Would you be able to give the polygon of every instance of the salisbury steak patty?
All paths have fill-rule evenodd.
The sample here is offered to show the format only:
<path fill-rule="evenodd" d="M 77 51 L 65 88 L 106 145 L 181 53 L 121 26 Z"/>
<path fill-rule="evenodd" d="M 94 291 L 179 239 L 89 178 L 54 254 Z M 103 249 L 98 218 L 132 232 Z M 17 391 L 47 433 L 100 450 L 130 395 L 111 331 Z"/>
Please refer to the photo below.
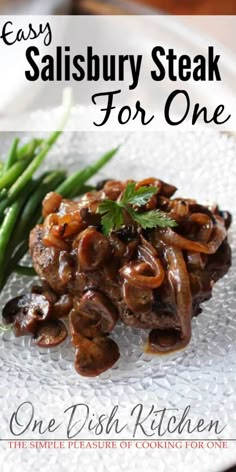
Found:
<path fill-rule="evenodd" d="M 126 187 L 126 182 L 107 181 L 101 189 L 87 194 L 77 202 L 63 199 L 53 192 L 47 196 L 43 205 L 44 224 L 35 226 L 30 235 L 30 249 L 35 270 L 56 294 L 69 294 L 73 300 L 73 325 L 76 313 L 79 320 L 76 324 L 77 336 L 92 338 L 106 334 L 104 320 L 109 318 L 108 313 L 117 313 L 112 322 L 113 328 L 118 318 L 128 325 L 139 328 L 159 330 L 156 337 L 152 334 L 151 339 L 157 339 L 155 350 L 166 351 L 185 346 L 189 341 L 191 334 L 191 317 L 201 312 L 200 304 L 211 297 L 212 289 L 215 282 L 227 272 L 231 262 L 231 253 L 226 237 L 226 229 L 229 225 L 229 214 L 220 212 L 218 207 L 211 208 L 203 206 L 192 200 L 175 199 L 171 198 L 176 188 L 156 179 L 147 179 L 137 184 L 137 188 L 150 186 L 156 186 L 156 195 L 152 196 L 147 205 L 142 206 L 142 211 L 159 209 L 177 222 L 176 230 L 155 228 L 147 230 L 142 229 L 128 214 L 124 214 L 124 225 L 105 236 L 102 231 L 101 216 L 97 211 L 99 204 L 108 198 L 114 201 L 119 201 Z M 170 329 L 176 334 L 174 338 L 169 336 Z M 163 343 L 159 340 L 163 333 Z"/>

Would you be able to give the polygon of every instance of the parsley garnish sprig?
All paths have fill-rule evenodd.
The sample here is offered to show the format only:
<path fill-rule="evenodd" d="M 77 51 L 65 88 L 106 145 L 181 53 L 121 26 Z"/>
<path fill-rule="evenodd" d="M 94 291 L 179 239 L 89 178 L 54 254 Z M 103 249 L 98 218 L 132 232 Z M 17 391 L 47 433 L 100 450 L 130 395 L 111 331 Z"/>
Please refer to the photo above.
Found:
<path fill-rule="evenodd" d="M 146 204 L 157 191 L 157 187 L 146 186 L 142 186 L 136 190 L 136 184 L 132 182 L 129 182 L 120 200 L 118 201 L 114 201 L 106 198 L 98 207 L 98 212 L 103 215 L 101 219 L 104 234 L 107 235 L 113 230 L 118 230 L 124 223 L 124 211 L 126 211 L 136 223 L 144 229 L 159 227 L 173 227 L 178 224 L 165 213 L 157 209 L 143 212 L 136 209 Z"/>

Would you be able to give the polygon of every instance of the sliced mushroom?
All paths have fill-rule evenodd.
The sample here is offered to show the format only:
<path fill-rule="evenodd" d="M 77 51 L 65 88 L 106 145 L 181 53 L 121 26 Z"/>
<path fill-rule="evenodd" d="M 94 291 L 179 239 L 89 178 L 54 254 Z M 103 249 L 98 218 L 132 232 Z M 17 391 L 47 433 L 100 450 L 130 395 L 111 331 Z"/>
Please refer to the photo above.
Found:
<path fill-rule="evenodd" d="M 99 319 L 92 319 L 82 314 L 75 310 L 71 310 L 69 317 L 70 333 L 71 331 L 72 341 L 73 345 L 76 346 L 78 341 L 78 335 L 80 340 L 81 335 L 91 339 L 101 334 L 101 323 Z"/>
<path fill-rule="evenodd" d="M 38 328 L 32 339 L 32 343 L 40 347 L 50 348 L 58 345 L 62 343 L 66 338 L 68 333 L 66 327 L 62 321 L 58 320 L 49 320 L 38 326 Z"/>
<path fill-rule="evenodd" d="M 83 314 L 92 319 L 99 321 L 100 325 L 100 331 L 103 333 L 107 333 L 112 331 L 118 319 L 118 313 L 115 307 L 109 299 L 103 294 L 97 291 L 93 290 L 88 290 L 83 296 L 79 304 L 79 311 Z"/>
<path fill-rule="evenodd" d="M 116 236 L 124 243 L 128 243 L 128 242 L 138 238 L 138 234 L 137 229 L 134 225 L 130 225 L 128 226 L 123 226 L 119 229 L 114 231 L 112 231 L 111 235 L 115 235 Z"/>
<path fill-rule="evenodd" d="M 112 250 L 112 255 L 117 258 L 119 259 L 123 257 L 126 251 L 127 247 L 125 243 L 117 236 L 115 232 L 112 232 L 108 237 L 109 242 Z"/>
<path fill-rule="evenodd" d="M 49 192 L 44 199 L 42 204 L 43 208 L 43 210 L 42 212 L 44 217 L 48 216 L 49 214 L 57 212 L 60 206 L 62 200 L 62 196 L 59 194 L 55 192 Z"/>
<path fill-rule="evenodd" d="M 50 317 L 52 310 L 52 306 L 45 296 L 39 294 L 34 293 L 16 297 L 9 301 L 5 306 L 2 313 L 3 319 L 6 324 L 13 323 L 14 332 L 16 336 L 20 336 L 32 333 L 33 334 L 35 333 L 38 324 L 46 320 Z"/>
<path fill-rule="evenodd" d="M 102 190 L 105 185 L 107 182 L 111 181 L 111 179 L 102 179 L 104 180 L 99 180 L 96 185 L 96 190 L 98 191 Z"/>
<path fill-rule="evenodd" d="M 61 295 L 57 302 L 53 305 L 53 310 L 52 312 L 53 318 L 62 318 L 68 316 L 69 313 L 73 307 L 73 300 L 71 295 L 67 294 L 62 294 L 64 295 Z"/>
<path fill-rule="evenodd" d="M 95 226 L 100 226 L 101 224 L 101 215 L 98 213 L 92 212 L 91 209 L 85 207 L 80 210 L 80 214 L 83 221 L 84 222 L 88 225 Z"/>
<path fill-rule="evenodd" d="M 147 178 L 140 181 L 136 184 L 136 189 L 137 189 L 143 186 L 150 186 L 157 187 L 158 191 L 158 193 L 164 196 L 169 198 L 175 193 L 177 189 L 176 187 L 165 182 L 159 179 L 154 178 L 150 177 L 151 178 Z"/>
<path fill-rule="evenodd" d="M 118 347 L 116 343 L 111 339 L 107 337 L 100 336 L 90 340 L 84 337 L 80 336 L 79 342 L 76 347 L 75 362 L 75 368 L 78 373 L 83 376 L 93 377 L 99 375 L 113 366 L 120 356 Z"/>
<path fill-rule="evenodd" d="M 42 285 L 33 285 L 31 289 L 31 293 L 33 293 L 43 295 L 46 297 L 49 302 L 53 304 L 57 302 L 58 298 L 58 295 L 52 289 L 48 284 L 46 281 L 42 281 Z"/>
<path fill-rule="evenodd" d="M 38 294 L 44 295 L 47 299 L 52 305 L 52 310 L 50 318 L 62 318 L 68 316 L 68 315 L 70 311 L 73 307 L 73 299 L 71 295 L 67 293 L 65 294 L 59 295 L 55 293 L 45 281 L 43 281 L 41 286 L 35 285 L 33 285 L 31 291 Z"/>
<path fill-rule="evenodd" d="M 126 281 L 125 280 L 122 287 L 124 300 L 129 309 L 134 313 L 147 313 L 151 310 L 152 306 L 153 298 L 153 290 L 146 288 L 138 288 L 131 284 Z"/>
<path fill-rule="evenodd" d="M 117 200 L 120 196 L 123 191 L 124 191 L 125 187 L 125 183 L 120 181 L 111 180 L 106 182 L 103 188 L 102 196 L 104 195 L 105 198 L 108 198 L 112 200 Z"/>
<path fill-rule="evenodd" d="M 160 194 L 166 197 L 170 198 L 176 191 L 178 189 L 174 186 L 165 182 L 160 180 L 161 186 Z"/>
<path fill-rule="evenodd" d="M 106 261 L 110 254 L 110 248 L 109 243 L 106 237 L 91 227 L 90 227 L 85 230 L 79 235 L 78 258 L 81 270 L 88 271 L 94 270 L 102 264 Z"/>

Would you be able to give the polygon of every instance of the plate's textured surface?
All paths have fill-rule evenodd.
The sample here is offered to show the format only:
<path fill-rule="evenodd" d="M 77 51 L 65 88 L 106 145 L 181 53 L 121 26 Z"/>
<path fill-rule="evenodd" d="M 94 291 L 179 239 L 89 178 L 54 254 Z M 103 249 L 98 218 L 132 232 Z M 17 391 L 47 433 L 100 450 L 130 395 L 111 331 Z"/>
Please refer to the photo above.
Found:
<path fill-rule="evenodd" d="M 69 340 L 54 350 L 41 350 L 31 346 L 27 338 L 16 339 L 9 332 L 0 337 L 0 355 L 1 377 L 0 388 L 1 410 L 1 438 L 9 438 L 9 419 L 15 407 L 24 401 L 31 400 L 34 404 L 37 416 L 48 419 L 62 415 L 65 409 L 75 403 L 85 402 L 90 405 L 91 413 L 109 412 L 115 404 L 119 404 L 121 418 L 128 414 L 133 406 L 141 402 L 147 407 L 153 404 L 158 408 L 177 408 L 181 411 L 191 404 L 191 419 L 203 418 L 207 421 L 217 418 L 226 427 L 220 438 L 236 439 L 236 296 L 234 224 L 229 232 L 233 251 L 233 265 L 226 277 L 215 285 L 212 299 L 204 305 L 203 313 L 192 323 L 192 340 L 187 349 L 169 356 L 151 357 L 141 351 L 147 334 L 118 325 L 113 336 L 120 346 L 121 358 L 115 367 L 98 378 L 86 380 L 75 373 L 73 365 L 73 354 Z M 125 140 L 124 145 L 112 162 L 103 171 L 99 177 L 132 178 L 138 179 L 154 175 L 179 187 L 178 195 L 196 198 L 201 202 L 217 201 L 223 209 L 227 209 L 236 215 L 236 170 L 235 166 L 236 146 L 234 139 L 214 132 L 201 131 L 175 134 L 159 133 L 132 134 L 127 138 L 126 134 L 65 133 L 47 159 L 46 165 L 51 168 L 59 165 L 72 171 L 94 159 L 112 146 Z M 234 443 L 229 441 L 227 449 L 184 449 L 78 450 L 9 450 L 6 443 L 1 444 L 1 468 L 2 472 L 25 471 L 79 471 L 107 470 L 114 472 L 124 470 L 140 472 L 144 468 L 152 472 L 185 471 L 219 472 L 235 460 Z M 0 298 L 1 307 L 10 296 L 26 291 L 32 282 L 28 279 L 13 276 Z M 12 136 L 2 135 L 2 149 L 6 148 Z M 191 438 L 216 437 L 212 433 L 193 434 Z M 25 437 L 38 437 L 34 433 L 27 432 Z M 49 438 L 64 436 L 62 432 L 56 433 Z M 84 438 L 90 435 L 84 430 Z M 126 437 L 130 436 L 127 430 Z"/>

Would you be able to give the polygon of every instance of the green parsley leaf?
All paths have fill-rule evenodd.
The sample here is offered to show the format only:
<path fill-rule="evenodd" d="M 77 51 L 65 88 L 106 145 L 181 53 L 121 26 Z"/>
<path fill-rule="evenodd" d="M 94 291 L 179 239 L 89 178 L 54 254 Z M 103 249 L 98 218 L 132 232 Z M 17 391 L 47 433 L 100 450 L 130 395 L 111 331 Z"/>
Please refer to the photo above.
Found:
<path fill-rule="evenodd" d="M 123 211 L 121 206 L 115 201 L 113 201 L 109 199 L 107 199 L 99 205 L 98 211 L 103 215 L 101 220 L 103 228 L 104 235 L 108 235 L 112 229 L 119 229 L 121 225 L 122 227 L 123 221 Z"/>
<path fill-rule="evenodd" d="M 173 227 L 177 226 L 177 223 L 166 215 L 165 213 L 160 211 L 161 210 L 152 210 L 144 212 L 138 212 L 131 208 L 127 209 L 131 217 L 144 229 L 148 229 L 154 228 L 158 226 L 163 228 L 168 227 Z"/>
<path fill-rule="evenodd" d="M 107 235 L 113 230 L 119 229 L 124 223 L 124 219 L 123 210 L 127 211 L 133 220 L 144 229 L 158 227 L 172 227 L 177 226 L 177 223 L 160 210 L 152 210 L 144 212 L 138 212 L 131 206 L 139 207 L 146 204 L 157 191 L 157 187 L 151 187 L 143 186 L 136 190 L 135 189 L 136 184 L 131 182 L 127 184 L 127 186 L 120 201 L 115 201 L 108 199 L 104 200 L 99 206 L 97 211 L 103 215 L 101 219 L 104 234 Z"/>
<path fill-rule="evenodd" d="M 121 200 L 120 202 L 123 206 L 128 204 L 137 206 L 141 206 L 146 204 L 155 193 L 157 193 L 158 189 L 157 187 L 153 187 L 143 186 L 136 190 L 135 189 L 136 184 L 132 182 L 128 183 Z"/>

